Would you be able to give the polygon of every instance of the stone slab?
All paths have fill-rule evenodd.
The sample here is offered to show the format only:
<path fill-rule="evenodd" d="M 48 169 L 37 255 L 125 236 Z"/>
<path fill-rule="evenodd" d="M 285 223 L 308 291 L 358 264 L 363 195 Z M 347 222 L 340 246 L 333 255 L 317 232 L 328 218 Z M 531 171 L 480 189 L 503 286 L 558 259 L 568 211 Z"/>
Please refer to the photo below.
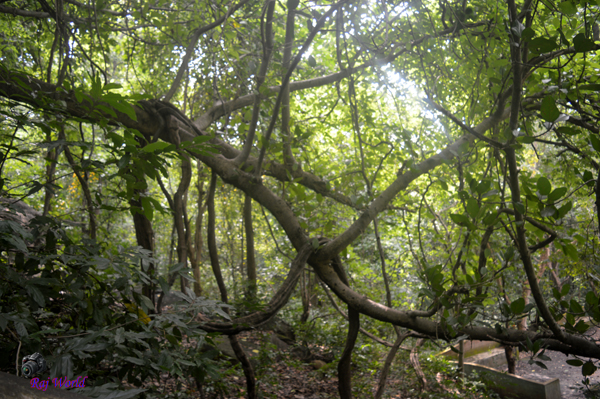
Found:
<path fill-rule="evenodd" d="M 492 341 L 468 340 L 464 340 L 464 358 L 470 357 L 481 353 L 486 352 L 498 347 L 500 344 L 496 342 Z M 442 356 L 450 358 L 458 358 L 458 353 L 449 349 L 448 349 L 439 354 Z M 460 344 L 457 344 L 453 346 L 457 351 Z"/>
<path fill-rule="evenodd" d="M 507 363 L 506 359 L 505 350 L 502 348 L 497 348 L 490 351 L 482 353 L 472 356 L 467 359 L 466 358 L 467 362 L 474 363 L 485 366 L 495 368 L 499 368 L 506 367 Z"/>
<path fill-rule="evenodd" d="M 502 372 L 489 367 L 473 363 L 465 363 L 464 368 L 465 374 L 469 375 L 475 372 L 479 375 L 479 378 L 487 384 L 489 388 L 498 393 L 504 398 L 513 398 L 517 399 L 521 398 L 532 399 L 562 399 L 559 379 L 555 378 L 544 378 L 540 380 L 534 380 Z"/>
<path fill-rule="evenodd" d="M 50 383 L 46 391 L 40 390 L 32 387 L 29 379 L 6 373 L 0 371 L 0 399 L 89 399 L 89 398 L 80 394 L 77 394 L 66 389 L 56 388 Z"/>

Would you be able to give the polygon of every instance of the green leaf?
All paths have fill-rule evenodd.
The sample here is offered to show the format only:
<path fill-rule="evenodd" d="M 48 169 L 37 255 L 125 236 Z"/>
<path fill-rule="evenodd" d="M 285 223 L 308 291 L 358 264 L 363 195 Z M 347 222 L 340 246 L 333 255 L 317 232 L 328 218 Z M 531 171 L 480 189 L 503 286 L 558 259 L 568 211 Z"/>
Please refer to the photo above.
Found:
<path fill-rule="evenodd" d="M 592 306 L 592 307 L 597 305 L 598 303 L 598 298 L 594 292 L 592 291 L 588 291 L 586 294 L 586 301 L 588 305 Z"/>
<path fill-rule="evenodd" d="M 510 306 L 511 311 L 514 315 L 518 315 L 522 314 L 525 307 L 525 301 L 523 298 L 519 298 L 511 303 Z"/>
<path fill-rule="evenodd" d="M 551 185 L 548 179 L 544 177 L 540 177 L 537 182 L 537 188 L 540 194 L 542 195 L 546 195 L 550 194 L 551 190 Z"/>
<path fill-rule="evenodd" d="M 143 359 L 136 358 L 129 356 L 127 356 L 123 358 L 123 359 L 131 363 L 136 364 L 142 366 L 144 365 L 144 363 Z"/>
<path fill-rule="evenodd" d="M 560 116 L 560 112 L 556 106 L 554 98 L 551 96 L 546 96 L 542 101 L 540 111 L 541 117 L 546 121 L 550 122 L 554 122 Z"/>
<path fill-rule="evenodd" d="M 546 370 L 547 370 L 547 366 L 543 363 L 544 362 L 538 361 L 533 362 L 538 366 Z"/>
<path fill-rule="evenodd" d="M 476 219 L 480 209 L 477 200 L 473 198 L 469 198 L 467 201 L 466 208 L 469 215 L 474 219 Z"/>
<path fill-rule="evenodd" d="M 557 128 L 556 127 L 556 131 L 563 134 L 570 135 L 575 135 L 580 133 L 578 130 L 571 126 L 561 126 Z"/>
<path fill-rule="evenodd" d="M 164 149 L 165 148 L 169 146 L 171 144 L 161 141 L 156 141 L 158 142 L 151 143 L 142 148 L 141 151 L 143 151 L 149 153 Z"/>
<path fill-rule="evenodd" d="M 589 329 L 590 325 L 586 323 L 582 320 L 581 320 L 574 326 L 577 331 L 582 334 L 586 332 Z"/>
<path fill-rule="evenodd" d="M 565 187 L 561 187 L 552 191 L 548 196 L 548 201 L 553 202 L 564 196 L 567 192 L 569 190 Z"/>
<path fill-rule="evenodd" d="M 572 15 L 574 15 L 577 11 L 577 9 L 574 3 L 570 1 L 565 1 L 563 2 L 558 4 L 558 6 L 563 14 L 571 16 Z"/>
<path fill-rule="evenodd" d="M 521 40 L 524 41 L 528 41 L 534 37 L 535 37 L 535 32 L 532 28 L 528 27 L 521 32 Z"/>
<path fill-rule="evenodd" d="M 534 39 L 529 42 L 529 48 L 532 53 L 537 54 L 545 53 L 549 52 L 553 50 L 557 47 L 556 41 L 543 37 L 539 37 Z"/>
<path fill-rule="evenodd" d="M 493 212 L 492 212 L 483 219 L 483 223 L 487 226 L 489 226 L 493 224 L 497 219 L 497 215 Z"/>
<path fill-rule="evenodd" d="M 136 116 L 135 110 L 133 106 L 127 102 L 123 101 L 116 101 L 109 104 L 118 111 L 126 115 L 131 119 L 134 121 L 137 121 L 137 114 Z"/>
<path fill-rule="evenodd" d="M 45 305 L 45 300 L 44 296 L 40 290 L 35 285 L 29 284 L 28 284 L 26 288 L 28 295 L 31 296 L 40 307 L 44 307 Z"/>
<path fill-rule="evenodd" d="M 546 206 L 541 212 L 541 216 L 544 217 L 550 217 L 554 215 L 557 211 L 557 209 L 552 205 L 548 206 Z"/>
<path fill-rule="evenodd" d="M 572 366 L 579 367 L 583 365 L 584 364 L 581 360 L 577 359 L 570 359 L 566 361 L 566 363 Z"/>
<path fill-rule="evenodd" d="M 569 283 L 566 283 L 562 286 L 561 291 L 561 296 L 563 296 L 563 297 L 569 294 L 571 286 Z M 565 307 L 567 307 L 566 304 Z"/>
<path fill-rule="evenodd" d="M 600 152 L 600 139 L 595 135 L 590 133 L 589 138 L 593 148 L 598 152 Z"/>
<path fill-rule="evenodd" d="M 145 215 L 148 220 L 152 221 L 153 219 L 153 215 L 154 209 L 150 200 L 148 197 L 142 197 L 141 200 L 143 210 L 143 214 Z"/>
<path fill-rule="evenodd" d="M 569 243 L 566 243 L 562 245 L 563 252 L 574 261 L 578 261 L 579 259 L 578 254 L 576 249 L 573 245 Z"/>
<path fill-rule="evenodd" d="M 600 84 L 596 83 L 594 84 L 585 84 L 578 86 L 578 89 L 581 90 L 600 91 Z"/>
<path fill-rule="evenodd" d="M 593 41 L 587 38 L 584 33 L 579 33 L 574 37 L 573 42 L 574 47 L 577 52 L 586 52 L 594 49 L 595 45 Z"/>
<path fill-rule="evenodd" d="M 592 361 L 587 361 L 582 367 L 582 375 L 584 376 L 588 376 L 592 375 L 596 372 L 597 368 Z"/>
<path fill-rule="evenodd" d="M 570 311 L 576 314 L 580 314 L 584 312 L 582 307 L 581 306 L 575 299 L 571 299 L 570 302 Z"/>

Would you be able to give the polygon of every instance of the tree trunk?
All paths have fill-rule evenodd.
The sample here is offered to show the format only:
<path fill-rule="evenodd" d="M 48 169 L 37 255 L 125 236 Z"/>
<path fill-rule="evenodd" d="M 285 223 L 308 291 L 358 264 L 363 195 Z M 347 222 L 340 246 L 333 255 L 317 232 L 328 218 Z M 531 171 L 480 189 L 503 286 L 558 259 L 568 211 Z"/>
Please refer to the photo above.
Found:
<path fill-rule="evenodd" d="M 54 197 L 54 189 L 50 186 L 54 184 L 53 183 L 56 170 L 56 164 L 59 156 L 62 151 L 62 147 L 56 147 L 49 150 L 46 155 L 46 181 L 44 201 L 44 205 L 42 215 L 47 216 L 50 212 L 52 208 L 52 204 L 51 202 Z M 49 132 L 46 139 L 49 143 L 52 139 L 51 134 Z"/>
<path fill-rule="evenodd" d="M 132 211 L 137 244 L 144 249 L 149 250 L 153 255 L 155 250 L 154 232 L 153 230 L 152 223 L 141 211 L 142 207 L 141 200 L 142 192 L 138 190 L 135 190 L 136 194 L 135 199 L 130 199 L 129 203 L 132 208 L 137 208 L 139 211 Z M 150 283 L 149 285 L 144 285 L 142 288 L 142 294 L 149 298 L 155 306 L 156 305 L 154 292 L 155 290 L 154 284 Z M 142 261 L 142 270 L 152 278 L 154 277 L 155 267 L 153 263 Z M 150 312 L 155 312 L 152 308 Z"/>
<path fill-rule="evenodd" d="M 418 357 L 418 348 L 424 343 L 424 339 L 419 339 L 410 353 L 410 362 L 414 369 L 420 384 L 422 390 L 426 390 L 428 385 L 426 378 L 422 370 Z"/>
<path fill-rule="evenodd" d="M 507 362 L 508 369 L 508 373 L 512 374 L 516 374 L 516 360 L 514 354 L 514 348 L 511 346 L 506 346 L 505 349 L 505 355 Z"/>
<path fill-rule="evenodd" d="M 387 381 L 389 370 L 396 354 L 402 343 L 411 333 L 406 333 L 404 334 L 398 334 L 393 346 L 388 353 L 383 367 L 379 378 L 377 390 L 375 394 L 374 399 L 380 399 L 383 395 Z"/>
<path fill-rule="evenodd" d="M 207 241 L 212 270 L 219 288 L 222 303 L 228 303 L 228 298 L 227 291 L 221 271 L 217 250 L 215 228 L 215 215 L 214 198 L 217 180 L 217 174 L 213 171 L 211 175 L 211 181 L 207 201 L 208 218 L 207 233 Z M 240 361 L 246 378 L 247 391 L 249 399 L 253 399 L 257 397 L 255 378 L 254 372 L 252 366 L 237 339 L 236 335 L 229 335 L 229 339 L 237 359 Z"/>
<path fill-rule="evenodd" d="M 256 303 L 257 287 L 257 278 L 255 254 L 254 243 L 254 236 L 252 216 L 252 199 L 247 193 L 245 197 L 243 215 L 246 239 L 246 261 L 247 281 L 246 300 L 252 304 Z"/>

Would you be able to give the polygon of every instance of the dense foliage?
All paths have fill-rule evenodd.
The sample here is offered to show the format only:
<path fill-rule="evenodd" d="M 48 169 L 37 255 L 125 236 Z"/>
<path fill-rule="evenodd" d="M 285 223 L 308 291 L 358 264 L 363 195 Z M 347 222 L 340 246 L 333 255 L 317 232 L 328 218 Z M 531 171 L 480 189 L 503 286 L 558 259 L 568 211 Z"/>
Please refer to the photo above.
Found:
<path fill-rule="evenodd" d="M 408 332 L 437 340 L 490 339 L 538 352 L 548 348 L 573 354 L 585 377 L 596 371 L 600 348 L 586 333 L 600 321 L 599 294 L 600 149 L 598 95 L 600 83 L 598 4 L 584 0 L 464 1 L 248 1 L 54 1 L 11 0 L 0 3 L 0 113 L 0 188 L 4 213 L 0 221 L 0 321 L 3 370 L 22 353 L 52 347 L 53 375 L 94 374 L 107 391 L 125 379 L 136 385 L 163 372 L 196 376 L 199 385 L 216 371 L 209 352 L 198 351 L 208 333 L 226 333 L 243 367 L 250 397 L 255 397 L 254 373 L 235 336 L 265 322 L 279 312 L 303 329 L 327 313 L 330 290 L 347 306 L 348 330 L 337 355 L 341 397 L 351 397 L 351 364 L 359 329 L 392 348 L 391 357 Z M 160 314 L 158 294 L 174 290 L 186 301 L 185 312 Z M 14 214 L 19 198 L 40 211 L 26 218 Z M 190 338 L 199 348 L 181 345 Z"/>

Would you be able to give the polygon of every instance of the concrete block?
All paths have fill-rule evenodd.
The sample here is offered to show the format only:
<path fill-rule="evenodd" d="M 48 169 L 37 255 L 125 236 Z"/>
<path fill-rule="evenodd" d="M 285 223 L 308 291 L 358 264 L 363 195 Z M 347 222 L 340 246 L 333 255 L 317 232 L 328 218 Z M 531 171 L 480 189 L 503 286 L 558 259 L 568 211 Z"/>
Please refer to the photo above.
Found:
<path fill-rule="evenodd" d="M 490 351 L 481 353 L 470 357 L 466 360 L 470 363 L 475 363 L 481 365 L 498 369 L 502 368 L 507 366 L 505 351 L 503 348 L 497 348 Z"/>
<path fill-rule="evenodd" d="M 464 371 L 467 376 L 476 371 L 480 379 L 488 385 L 490 389 L 498 393 L 504 398 L 549 399 L 562 399 L 559 379 L 540 376 L 539 380 L 535 380 L 505 373 L 486 366 L 473 363 L 464 363 Z"/>
<path fill-rule="evenodd" d="M 36 388 L 32 388 L 30 380 L 26 378 L 18 377 L 16 375 L 0 372 L 0 399 L 89 399 L 89 398 L 80 394 L 77 394 L 66 389 L 55 388 L 51 381 L 45 391 Z"/>
<path fill-rule="evenodd" d="M 468 340 L 464 340 L 464 350 L 465 358 L 489 351 L 501 345 L 497 342 L 491 341 Z M 448 349 L 440 353 L 440 355 L 445 357 L 452 358 L 458 358 L 458 353 L 449 349 Z M 460 345 L 457 344 L 453 346 L 457 351 Z"/>

